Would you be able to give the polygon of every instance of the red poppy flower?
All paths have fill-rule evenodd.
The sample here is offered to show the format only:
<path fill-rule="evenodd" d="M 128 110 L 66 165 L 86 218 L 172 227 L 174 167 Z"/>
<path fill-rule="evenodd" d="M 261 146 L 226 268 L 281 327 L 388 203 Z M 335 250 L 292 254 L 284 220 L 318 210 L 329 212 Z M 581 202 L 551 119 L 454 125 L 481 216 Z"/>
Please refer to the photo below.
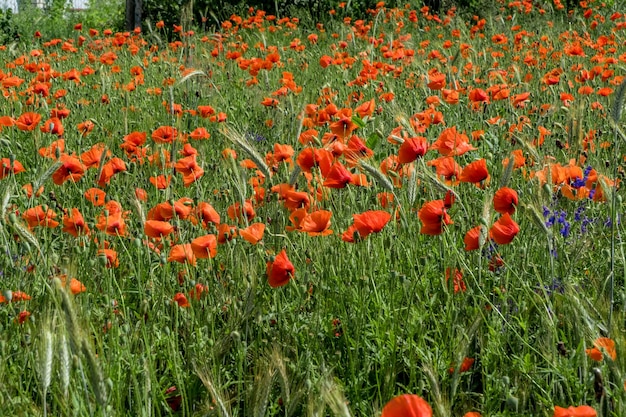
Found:
<path fill-rule="evenodd" d="M 591 407 L 586 405 L 578 406 L 577 407 L 571 406 L 566 409 L 555 405 L 553 417 L 597 417 L 597 412 Z"/>
<path fill-rule="evenodd" d="M 279 103 L 278 99 L 265 97 L 261 103 L 263 106 L 268 107 L 277 107 Z"/>
<path fill-rule="evenodd" d="M 340 119 L 335 122 L 331 123 L 329 127 L 330 127 L 332 133 L 338 136 L 338 138 L 342 139 L 351 135 L 352 133 L 358 126 L 352 122 L 351 116 L 343 115 Z"/>
<path fill-rule="evenodd" d="M 334 232 L 329 229 L 331 223 L 330 219 L 332 215 L 332 212 L 325 210 L 318 210 L 306 215 L 301 221 L 299 225 L 299 230 L 307 233 L 311 236 L 326 236 L 331 234 Z"/>
<path fill-rule="evenodd" d="M 178 306 L 182 308 L 186 308 L 190 307 L 190 304 L 187 298 L 184 294 L 179 292 L 174 296 L 172 301 L 178 304 Z"/>
<path fill-rule="evenodd" d="M 149 182 L 158 189 L 162 190 L 167 188 L 170 184 L 171 180 L 171 175 L 166 176 L 164 175 L 159 175 L 155 177 L 153 176 L 149 177 Z"/>
<path fill-rule="evenodd" d="M 103 206 L 105 203 L 106 192 L 100 189 L 96 188 L 90 188 L 84 193 L 84 197 L 89 201 L 96 207 Z"/>
<path fill-rule="evenodd" d="M 95 125 L 91 120 L 87 120 L 87 121 L 82 122 L 77 125 L 77 129 L 81 135 L 81 136 L 85 136 L 91 132 L 95 126 Z"/>
<path fill-rule="evenodd" d="M 8 116 L 0 116 L 0 129 L 1 131 L 1 126 L 7 127 L 11 127 L 15 125 L 16 121 L 12 117 Z"/>
<path fill-rule="evenodd" d="M 432 90 L 439 90 L 443 89 L 446 85 L 446 75 L 440 72 L 436 69 L 431 69 L 428 74 L 429 81 L 426 85 Z"/>
<path fill-rule="evenodd" d="M 238 202 L 228 207 L 227 211 L 228 217 L 232 220 L 241 220 L 244 214 L 248 220 L 252 220 L 256 215 L 255 211 L 250 200 L 245 200 L 243 210 L 242 212 L 241 204 Z"/>
<path fill-rule="evenodd" d="M 428 149 L 428 145 L 426 137 L 409 137 L 404 140 L 398 151 L 398 162 L 402 164 L 406 164 L 411 162 L 424 155 Z"/>
<path fill-rule="evenodd" d="M 436 175 L 444 178 L 447 184 L 450 185 L 454 183 L 458 183 L 458 181 L 452 181 L 453 178 L 457 179 L 461 176 L 462 169 L 453 157 L 441 157 L 436 159 L 428 161 L 427 164 L 429 166 L 435 166 L 436 170 Z"/>
<path fill-rule="evenodd" d="M 136 154 L 138 149 L 145 143 L 146 139 L 146 132 L 141 132 L 135 131 L 123 137 L 123 142 L 120 146 L 120 148 L 124 149 L 128 155 Z"/>
<path fill-rule="evenodd" d="M 10 174 L 17 174 L 25 171 L 25 169 L 19 161 L 15 160 L 11 161 L 11 158 L 2 158 L 0 161 L 0 180 L 4 178 Z"/>
<path fill-rule="evenodd" d="M 607 356 L 611 358 L 612 360 L 616 360 L 616 356 L 615 343 L 612 339 L 605 337 L 599 337 L 594 342 L 594 347 L 585 351 L 590 358 L 596 361 L 600 361 L 603 359 L 603 355 L 602 350 L 606 352 Z"/>
<path fill-rule="evenodd" d="M 467 232 L 464 238 L 465 248 L 464 246 L 465 251 L 475 250 L 480 248 L 479 241 L 482 226 L 476 226 Z"/>
<path fill-rule="evenodd" d="M 194 140 L 204 140 L 210 138 L 210 133 L 203 127 L 199 127 L 192 131 L 189 135 L 189 137 Z"/>
<path fill-rule="evenodd" d="M 156 220 L 147 220 L 144 224 L 144 232 L 147 236 L 152 238 L 159 239 L 172 233 L 175 229 L 173 225 L 168 222 Z"/>
<path fill-rule="evenodd" d="M 191 155 L 184 158 L 179 159 L 174 166 L 177 172 L 183 174 L 183 183 L 186 188 L 204 175 L 204 171 L 197 163 L 196 159 L 196 155 Z"/>
<path fill-rule="evenodd" d="M 459 182 L 479 183 L 489 178 L 489 175 L 486 164 L 486 160 L 484 158 L 473 162 L 464 167 L 459 178 Z"/>
<path fill-rule="evenodd" d="M 219 244 L 223 244 L 233 239 L 237 234 L 237 228 L 224 223 L 217 225 L 217 239 Z"/>
<path fill-rule="evenodd" d="M 177 130 L 170 126 L 162 126 L 153 131 L 151 136 L 155 143 L 170 143 L 176 138 L 177 134 Z"/>
<path fill-rule="evenodd" d="M 169 256 L 167 260 L 169 262 L 187 263 L 191 265 L 196 265 L 196 257 L 193 250 L 191 244 L 179 244 L 173 246 L 170 250 Z"/>
<path fill-rule="evenodd" d="M 343 188 L 352 181 L 352 176 L 350 172 L 339 162 L 335 162 L 328 171 L 324 177 L 325 181 L 324 180 L 323 186 L 330 188 Z"/>
<path fill-rule="evenodd" d="M 35 192 L 31 183 L 30 183 L 23 185 L 22 188 L 25 192 L 27 197 L 30 199 L 34 196 L 37 197 L 41 196 L 43 194 L 44 188 L 43 186 L 40 186 L 38 190 Z"/>
<path fill-rule="evenodd" d="M 207 228 L 209 223 L 212 223 L 216 225 L 220 224 L 220 216 L 218 212 L 214 209 L 212 205 L 207 202 L 199 202 L 196 208 L 196 213 L 200 220 L 203 228 Z"/>
<path fill-rule="evenodd" d="M 76 295 L 86 291 L 87 289 L 85 285 L 82 282 L 75 278 L 71 278 L 69 283 L 69 287 L 70 291 L 73 295 Z"/>
<path fill-rule="evenodd" d="M 31 296 L 24 292 L 20 291 L 16 291 L 12 293 L 11 300 L 9 301 L 14 302 L 27 301 L 31 300 Z"/>
<path fill-rule="evenodd" d="M 58 136 L 62 136 L 64 132 L 64 128 L 60 119 L 53 117 L 44 122 L 40 129 L 44 133 L 49 133 L 54 134 Z"/>
<path fill-rule="evenodd" d="M 100 176 L 98 180 L 98 186 L 103 187 L 109 183 L 112 177 L 116 174 L 120 172 L 126 171 L 126 165 L 124 161 L 120 158 L 114 157 L 103 165 Z"/>
<path fill-rule="evenodd" d="M 489 232 L 490 237 L 497 243 L 501 245 L 507 244 L 511 242 L 518 233 L 519 233 L 520 229 L 518 225 L 511 217 L 508 213 L 505 213 L 493 224 Z"/>
<path fill-rule="evenodd" d="M 518 94 L 511 97 L 511 102 L 513 106 L 517 108 L 524 107 L 524 104 L 528 101 L 529 101 L 530 96 L 530 92 L 526 92 L 524 93 Z"/>
<path fill-rule="evenodd" d="M 250 243 L 254 245 L 263 239 L 265 228 L 265 223 L 255 223 L 245 228 L 239 230 L 239 235 L 244 239 Z"/>
<path fill-rule="evenodd" d="M 137 187 L 134 193 L 136 198 L 140 201 L 146 202 L 148 200 L 148 196 L 147 192 L 143 188 Z"/>
<path fill-rule="evenodd" d="M 268 278 L 268 282 L 271 287 L 274 288 L 286 285 L 290 279 L 294 278 L 295 272 L 295 268 L 288 258 L 285 250 L 284 249 L 277 255 L 276 255 L 272 261 L 268 261 L 266 271 Z"/>
<path fill-rule="evenodd" d="M 281 144 L 275 143 L 273 147 L 273 162 L 278 163 L 284 161 L 291 163 L 293 159 L 291 159 L 295 152 L 292 146 L 285 144 Z"/>
<path fill-rule="evenodd" d="M 90 231 L 83 217 L 78 208 L 71 208 L 71 215 L 64 214 L 62 221 L 64 226 L 62 230 L 70 234 L 75 237 L 77 237 L 80 235 L 88 235 Z"/>
<path fill-rule="evenodd" d="M 286 208 L 291 211 L 301 208 L 308 210 L 310 203 L 309 193 L 292 190 L 289 190 L 284 194 L 283 199 L 283 203 Z"/>
<path fill-rule="evenodd" d="M 191 243 L 190 247 L 193 253 L 196 257 L 200 259 L 213 258 L 217 255 L 217 239 L 215 235 L 211 234 L 208 234 L 194 239 Z"/>
<path fill-rule="evenodd" d="M 513 214 L 518 203 L 518 195 L 516 191 L 510 188 L 506 187 L 501 187 L 495 194 L 493 198 L 494 209 L 501 214 L 507 213 L 509 214 Z"/>
<path fill-rule="evenodd" d="M 105 210 L 99 215 L 97 225 L 96 223 L 96 228 L 112 236 L 125 236 L 127 232 L 125 220 L 124 218 L 127 213 L 123 212 L 121 204 L 116 201 L 112 200 L 105 204 Z"/>
<path fill-rule="evenodd" d="M 381 232 L 391 218 L 391 214 L 385 211 L 379 210 L 373 210 L 353 215 L 354 222 L 354 226 L 358 232 L 361 238 L 366 238 L 369 234 Z"/>
<path fill-rule="evenodd" d="M 15 125 L 22 131 L 31 131 L 35 129 L 41 120 L 41 116 L 37 113 L 32 112 L 28 112 L 23 114 L 15 121 Z"/>
<path fill-rule="evenodd" d="M 90 149 L 84 152 L 80 155 L 80 159 L 86 168 L 92 168 L 99 167 L 101 160 L 106 148 L 104 144 L 99 143 L 93 145 Z M 106 155 L 107 157 L 111 155 L 111 151 L 106 151 Z"/>
<path fill-rule="evenodd" d="M 31 315 L 32 314 L 28 311 L 24 310 L 19 313 L 15 320 L 18 324 L 22 325 L 23 324 L 28 320 Z"/>
<path fill-rule="evenodd" d="M 75 183 L 81 179 L 85 172 L 85 167 L 78 158 L 68 155 L 62 155 L 59 160 L 63 163 L 53 174 L 52 177 L 54 183 L 58 185 L 62 185 L 65 181 L 69 180 Z"/>
<path fill-rule="evenodd" d="M 38 206 L 27 209 L 22 215 L 23 218 L 27 223 L 30 228 L 35 228 L 33 227 L 39 226 L 51 228 L 55 228 L 59 225 L 58 221 L 54 220 L 57 215 L 49 208 L 45 210 L 40 204 Z"/>
<path fill-rule="evenodd" d="M 197 107 L 198 111 L 198 114 L 203 118 L 207 118 L 215 114 L 215 110 L 213 107 L 206 105 L 201 105 Z"/>
<path fill-rule="evenodd" d="M 381 417 L 432 417 L 433 414 L 432 409 L 428 403 L 422 398 L 414 394 L 402 394 L 390 400 L 384 407 L 382 411 Z"/>
<path fill-rule="evenodd" d="M 446 128 L 440 135 L 438 139 L 431 145 L 430 149 L 438 150 L 441 155 L 446 156 L 459 156 L 471 150 L 476 150 L 476 148 L 469 144 L 469 139 L 467 135 L 457 132 L 455 125 L 454 127 Z"/>
<path fill-rule="evenodd" d="M 417 214 L 422 223 L 422 227 L 420 231 L 421 234 L 432 235 L 440 235 L 443 231 L 443 226 L 453 224 L 453 222 L 446 211 L 444 200 L 434 200 L 424 204 Z"/>
<path fill-rule="evenodd" d="M 461 373 L 466 372 L 470 370 L 475 361 L 475 359 L 473 358 L 465 357 L 459 369 L 460 374 Z M 455 370 L 455 366 L 454 365 L 449 368 L 448 373 L 453 374 Z"/>
<path fill-rule="evenodd" d="M 115 250 L 104 248 L 106 249 L 101 249 L 97 251 L 97 255 L 105 258 L 107 268 L 115 268 L 119 266 L 118 254 Z"/>
<path fill-rule="evenodd" d="M 469 100 L 474 103 L 479 103 L 484 102 L 489 103 L 489 97 L 487 93 L 483 90 L 479 88 L 478 88 L 471 90 L 468 95 Z"/>
<path fill-rule="evenodd" d="M 372 100 L 365 102 L 358 106 L 355 110 L 359 115 L 362 119 L 363 118 L 367 116 L 371 116 L 374 112 L 375 108 L 375 103 L 374 99 L 370 99 Z"/>

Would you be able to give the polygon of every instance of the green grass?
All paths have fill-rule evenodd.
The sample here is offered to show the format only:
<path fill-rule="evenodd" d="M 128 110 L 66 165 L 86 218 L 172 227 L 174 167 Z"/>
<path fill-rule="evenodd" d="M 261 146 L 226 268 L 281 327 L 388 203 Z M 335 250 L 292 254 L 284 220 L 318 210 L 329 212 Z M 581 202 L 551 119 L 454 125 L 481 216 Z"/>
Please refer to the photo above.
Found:
<path fill-rule="evenodd" d="M 0 115 L 16 118 L 30 110 L 43 116 L 33 132 L 6 126 L 0 133 L 0 157 L 21 162 L 25 172 L 0 175 L 1 289 L 6 300 L 22 290 L 31 300 L 0 303 L 0 409 L 7 415 L 63 415 L 376 416 L 393 396 L 412 392 L 425 398 L 439 417 L 478 411 L 484 416 L 551 416 L 555 406 L 591 405 L 600 416 L 622 416 L 625 411 L 625 310 L 623 232 L 622 182 L 624 155 L 622 108 L 625 46 L 623 15 L 611 21 L 612 10 L 591 1 L 591 17 L 552 9 L 525 14 L 507 5 L 481 28 L 452 14 L 444 25 L 417 10 L 415 23 L 407 10 L 383 9 L 371 14 L 366 38 L 357 38 L 358 24 L 344 22 L 350 11 L 339 9 L 318 27 L 258 17 L 258 26 L 245 27 L 232 18 L 235 28 L 190 35 L 169 45 L 159 30 L 142 34 L 89 35 L 88 28 L 69 32 L 57 46 L 46 44 L 47 34 L 2 48 L 2 83 L 11 75 L 25 80 L 20 86 L 3 86 Z M 345 155 L 336 157 L 354 173 L 364 173 L 369 187 L 325 188 L 317 167 L 309 183 L 294 161 L 305 147 L 297 139 L 309 127 L 304 119 L 307 104 L 353 109 L 374 98 L 374 114 L 351 119 L 373 155 L 352 168 Z M 253 223 L 265 223 L 264 238 L 255 246 L 239 237 L 218 246 L 217 257 L 192 264 L 168 261 L 172 247 L 218 230 L 176 214 L 169 221 L 176 231 L 149 247 L 143 223 L 157 203 L 173 203 L 186 196 L 193 207 L 208 201 L 221 216 L 221 222 L 242 229 Z M 479 185 L 445 183 L 427 163 L 441 156 L 433 149 L 401 171 L 385 175 L 379 165 L 400 148 L 386 140 L 399 125 L 410 136 L 424 136 L 431 146 L 448 127 L 467 134 L 474 149 L 453 159 L 462 167 L 485 157 L 491 179 Z M 119 147 L 130 132 L 147 132 L 146 154 L 182 158 L 183 142 L 156 144 L 150 134 L 160 126 L 172 126 L 185 135 L 202 126 L 212 135 L 207 141 L 189 141 L 205 174 L 186 188 L 174 167 L 133 158 Z M 38 129 L 56 106 L 71 110 L 64 125 L 65 154 L 81 154 L 99 142 L 109 152 L 77 182 L 53 183 L 57 162 L 38 153 L 58 138 Z M 521 229 L 509 245 L 495 245 L 485 235 L 478 251 L 464 251 L 464 233 L 481 224 L 487 231 L 500 216 L 492 205 L 493 194 L 505 184 L 520 195 L 513 217 Z M 331 236 L 315 236 L 288 230 L 290 213 L 272 187 L 287 183 L 309 193 L 312 208 L 332 211 Z M 96 184 L 111 157 L 120 157 L 127 167 L 100 188 L 123 208 L 126 234 L 110 235 L 96 227 L 100 216 L 109 215 L 82 195 Z M 61 223 L 64 210 L 79 209 L 92 234 L 76 238 L 58 228 L 28 227 L 23 212 L 41 205 L 52 209 Z M 571 163 L 582 170 L 590 165 L 601 180 L 582 186 L 606 199 L 568 200 L 564 189 L 576 180 L 551 180 L 551 173 Z M 453 221 L 437 236 L 426 235 L 418 213 L 426 202 L 443 199 L 448 189 L 457 196 L 448 213 Z M 382 209 L 392 214 L 390 222 L 379 232 L 348 244 L 340 237 L 354 223 L 353 214 Z M 76 82 L 52 76 L 48 98 L 32 93 L 35 75 L 23 63 L 46 63 L 59 74 L 89 66 L 96 71 Z M 472 107 L 468 93 L 502 84 L 514 95 L 531 92 L 526 106 L 516 108 L 508 98 Z M 284 248 L 296 271 L 285 287 L 269 287 L 266 266 Z M 281 64 L 257 72 L 255 85 L 242 60 L 226 57 L 237 50 L 248 61 L 278 51 Z M 447 89 L 458 83 L 459 104 L 445 103 L 442 91 L 428 88 L 428 71 L 435 68 L 446 75 Z M 426 98 L 438 95 L 443 122 L 420 129 L 409 122 L 429 107 Z M 594 362 L 586 352 L 600 336 L 615 340 L 616 357 Z M 229 219 L 228 207 L 252 198 L 256 215 L 250 219 Z M 260 102 L 289 81 L 283 72 L 290 72 L 296 85 L 271 108 Z M 294 147 L 293 161 L 274 164 L 269 156 L 277 143 Z M 228 116 L 220 123 L 188 112 L 206 104 Z M 375 79 L 353 86 L 365 63 L 379 63 Z M 523 152 L 527 164 L 515 169 L 502 163 L 515 149 Z M 87 291 L 74 295 L 57 278 L 80 279 Z M 100 251 L 107 247 L 116 251 L 120 266 L 109 268 Z M 455 279 L 446 280 L 447 269 L 461 271 L 465 291 L 455 291 Z M 414 51 L 397 60 L 384 54 L 388 45 Z M 29 199 L 21 187 L 28 183 L 45 186 L 42 194 Z M 167 189 L 155 189 L 148 177 L 172 175 Z M 547 86 L 542 77 L 555 68 L 564 70 L 556 84 Z M 569 56 L 563 48 L 580 41 L 586 56 Z M 317 149 L 335 118 L 313 127 L 319 131 Z M 96 127 L 83 137 L 76 126 L 89 119 Z M 322 54 L 345 61 L 321 68 Z M 99 61 L 108 50 L 118 55 L 112 66 Z M 394 202 L 383 208 L 377 194 L 392 193 Z M 260 172 L 239 166 L 246 157 L 256 161 Z M 181 308 L 173 297 L 185 293 L 191 306 Z M 190 295 L 197 283 L 206 289 L 197 300 Z M 225 147 L 236 150 L 237 160 L 222 157 Z M 266 189 L 265 198 L 254 199 L 256 184 Z M 136 187 L 147 190 L 147 202 L 135 197 Z M 475 359 L 469 370 L 460 372 L 464 358 Z M 560 98 L 561 92 L 575 96 L 569 107 Z M 539 146 L 540 125 L 551 132 Z M 615 90 L 607 98 L 596 93 L 604 86 Z M 504 45 L 492 42 L 495 33 L 507 36 Z M 581 85 L 592 86 L 592 95 L 578 94 Z M 142 67 L 143 83 L 129 69 Z M 31 314 L 21 325 L 17 320 L 23 310 Z M 389 91 L 396 97 L 388 103 L 380 97 Z M 182 106 L 180 115 L 170 113 L 173 104 Z M 544 170 L 548 180 L 543 184 L 537 173 Z M 67 40 L 78 50 L 62 50 Z M 375 46 L 367 40 L 370 36 L 383 41 Z M 583 71 L 598 73 L 582 81 Z M 537 62 L 523 63 L 530 53 Z M 66 95 L 52 98 L 62 88 Z M 470 138 L 481 129 L 481 139 Z"/>

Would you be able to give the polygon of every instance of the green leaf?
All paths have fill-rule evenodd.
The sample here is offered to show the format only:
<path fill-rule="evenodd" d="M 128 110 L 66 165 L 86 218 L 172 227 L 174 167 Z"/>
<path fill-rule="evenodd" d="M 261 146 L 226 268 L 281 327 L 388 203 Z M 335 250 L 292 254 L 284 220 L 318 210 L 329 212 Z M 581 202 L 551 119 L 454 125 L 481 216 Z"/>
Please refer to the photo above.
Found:
<path fill-rule="evenodd" d="M 371 149 L 373 150 L 378 144 L 381 138 L 376 132 L 374 132 L 367 138 L 366 142 L 366 146 Z"/>
<path fill-rule="evenodd" d="M 353 117 L 352 115 L 352 122 L 358 126 L 360 128 L 361 128 L 365 127 L 365 123 L 363 119 L 361 119 L 358 115 L 354 115 Z"/>

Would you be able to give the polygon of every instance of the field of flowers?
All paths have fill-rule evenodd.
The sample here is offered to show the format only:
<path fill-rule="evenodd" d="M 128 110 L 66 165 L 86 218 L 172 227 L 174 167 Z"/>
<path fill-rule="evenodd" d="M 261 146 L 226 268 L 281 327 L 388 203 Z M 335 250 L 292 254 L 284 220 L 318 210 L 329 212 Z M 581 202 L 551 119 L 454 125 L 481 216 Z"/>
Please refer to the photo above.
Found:
<path fill-rule="evenodd" d="M 343 3 L 322 23 L 272 16 L 255 9 L 233 16 L 209 33 L 178 26 L 123 33 L 74 25 L 74 37 L 53 40 L 38 32 L 0 48 L 0 245 L 0 414 L 23 415 L 413 416 L 626 416 L 626 310 L 623 190 L 625 158 L 626 14 L 590 0 L 570 12 L 557 0 L 503 2 L 497 15 L 464 18 L 453 9 L 436 16 L 426 7 L 386 8 L 382 2 L 363 19 L 353 19 Z"/>

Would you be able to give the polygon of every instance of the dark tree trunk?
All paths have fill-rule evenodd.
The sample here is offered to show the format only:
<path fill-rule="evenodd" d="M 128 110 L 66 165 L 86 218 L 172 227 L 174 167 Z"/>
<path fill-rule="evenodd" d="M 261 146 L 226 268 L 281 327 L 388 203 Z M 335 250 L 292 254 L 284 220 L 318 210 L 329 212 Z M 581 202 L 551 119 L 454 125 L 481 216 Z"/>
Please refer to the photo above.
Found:
<path fill-rule="evenodd" d="M 430 8 L 431 13 L 439 13 L 440 11 L 441 5 L 441 1 L 439 0 L 427 0 L 423 2 L 426 5 Z"/>
<path fill-rule="evenodd" d="M 143 8 L 143 0 L 126 0 L 126 9 L 125 16 L 126 30 L 131 31 L 137 27 L 141 27 L 141 23 Z"/>

